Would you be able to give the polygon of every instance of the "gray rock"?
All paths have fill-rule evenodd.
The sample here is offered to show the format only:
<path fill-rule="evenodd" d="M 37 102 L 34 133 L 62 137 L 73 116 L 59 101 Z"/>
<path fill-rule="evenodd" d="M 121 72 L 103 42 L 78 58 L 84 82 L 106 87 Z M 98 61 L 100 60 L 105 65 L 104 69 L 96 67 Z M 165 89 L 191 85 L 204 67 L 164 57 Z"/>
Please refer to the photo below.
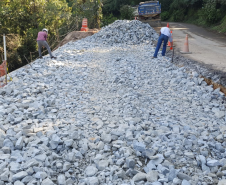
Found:
<path fill-rule="evenodd" d="M 170 182 L 174 180 L 177 176 L 176 170 L 174 169 L 170 169 L 168 176 L 168 181 Z"/>
<path fill-rule="evenodd" d="M 28 173 L 24 171 L 20 171 L 22 172 L 19 172 L 13 175 L 12 178 L 13 181 L 21 180 L 22 179 L 28 175 Z"/>
<path fill-rule="evenodd" d="M 66 185 L 65 175 L 61 174 L 57 177 L 57 181 L 59 185 Z"/>
<path fill-rule="evenodd" d="M 164 159 L 164 158 L 162 154 L 158 154 L 155 156 L 153 156 L 152 160 L 151 160 L 154 165 L 157 165 L 162 163 Z"/>
<path fill-rule="evenodd" d="M 15 145 L 15 148 L 21 150 L 23 146 L 23 136 L 21 136 L 17 141 Z"/>
<path fill-rule="evenodd" d="M 15 184 L 13 185 L 23 185 L 25 184 L 19 181 L 17 181 L 13 183 Z"/>
<path fill-rule="evenodd" d="M 181 185 L 191 185 L 188 181 L 184 179 L 185 180 L 183 180 Z"/>
<path fill-rule="evenodd" d="M 86 175 L 89 177 L 94 176 L 98 171 L 98 169 L 96 167 L 92 166 L 88 166 L 85 170 Z"/>
<path fill-rule="evenodd" d="M 97 169 L 101 171 L 108 167 L 109 163 L 110 162 L 106 160 L 102 160 L 98 162 L 97 165 Z"/>
<path fill-rule="evenodd" d="M 136 164 L 134 159 L 132 159 L 128 158 L 127 160 L 126 158 L 126 164 L 128 168 L 132 168 L 132 170 L 135 166 L 135 164 Z"/>
<path fill-rule="evenodd" d="M 207 166 L 212 167 L 219 166 L 220 164 L 218 160 L 210 160 L 208 161 L 207 162 Z"/>
<path fill-rule="evenodd" d="M 140 152 L 144 152 L 146 147 L 147 146 L 143 143 L 139 142 L 135 142 L 133 145 L 134 150 L 136 150 Z"/>
<path fill-rule="evenodd" d="M 111 141 L 111 136 L 112 135 L 103 133 L 101 136 L 101 140 L 102 139 L 104 143 L 110 143 Z"/>
<path fill-rule="evenodd" d="M 88 180 L 88 185 L 99 185 L 99 181 L 97 177 L 89 177 Z"/>
<path fill-rule="evenodd" d="M 5 160 L 10 158 L 10 154 L 1 154 L 0 156 L 0 160 Z"/>
<path fill-rule="evenodd" d="M 185 180 L 190 181 L 192 178 L 189 176 L 183 173 L 179 172 L 177 175 L 178 178 L 182 180 Z"/>
<path fill-rule="evenodd" d="M 8 170 L 4 171 L 4 172 L 0 174 L 0 180 L 5 181 L 7 181 L 5 182 L 9 181 L 9 176 L 10 174 Z"/>
<path fill-rule="evenodd" d="M 220 180 L 218 183 L 218 185 L 225 185 L 226 183 L 226 179 L 222 179 L 224 180 Z"/>
<path fill-rule="evenodd" d="M 54 183 L 48 178 L 44 180 L 43 180 L 41 184 L 42 185 L 54 185 Z"/>
<path fill-rule="evenodd" d="M 65 162 L 63 165 L 63 171 L 65 171 L 69 170 L 69 169 L 71 166 L 72 165 L 68 162 Z"/>
<path fill-rule="evenodd" d="M 151 170 L 153 171 L 149 171 L 146 176 L 147 181 L 150 182 L 154 182 L 158 181 L 158 173 L 159 172 L 155 171 Z"/>
<path fill-rule="evenodd" d="M 126 179 L 127 177 L 125 171 L 122 169 L 119 170 L 119 171 L 115 173 L 119 178 Z"/>
<path fill-rule="evenodd" d="M 37 172 L 34 176 L 35 178 L 40 179 L 45 179 L 47 176 L 46 172 Z"/>
<path fill-rule="evenodd" d="M 132 180 L 135 182 L 142 181 L 142 180 L 146 180 L 146 174 L 141 172 L 138 173 L 134 176 Z"/>

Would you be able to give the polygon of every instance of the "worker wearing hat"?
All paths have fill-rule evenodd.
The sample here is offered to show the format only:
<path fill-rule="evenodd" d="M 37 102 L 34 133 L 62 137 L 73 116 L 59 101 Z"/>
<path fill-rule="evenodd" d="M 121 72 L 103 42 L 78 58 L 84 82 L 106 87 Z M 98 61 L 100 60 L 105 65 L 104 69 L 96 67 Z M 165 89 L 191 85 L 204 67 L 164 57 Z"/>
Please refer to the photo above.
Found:
<path fill-rule="evenodd" d="M 37 42 L 38 44 L 39 58 L 43 58 L 42 55 L 41 49 L 42 47 L 46 47 L 50 55 L 51 59 L 55 59 L 57 58 L 53 56 L 50 48 L 47 42 L 48 31 L 45 27 L 43 30 L 38 33 Z"/>
<path fill-rule="evenodd" d="M 168 41 L 169 40 L 173 46 L 173 41 L 171 33 L 169 28 L 167 27 L 162 27 L 160 31 L 160 35 L 158 41 L 154 55 L 152 58 L 157 58 L 158 52 L 162 44 L 163 41 L 162 57 L 163 56 L 165 56 L 167 43 Z"/>

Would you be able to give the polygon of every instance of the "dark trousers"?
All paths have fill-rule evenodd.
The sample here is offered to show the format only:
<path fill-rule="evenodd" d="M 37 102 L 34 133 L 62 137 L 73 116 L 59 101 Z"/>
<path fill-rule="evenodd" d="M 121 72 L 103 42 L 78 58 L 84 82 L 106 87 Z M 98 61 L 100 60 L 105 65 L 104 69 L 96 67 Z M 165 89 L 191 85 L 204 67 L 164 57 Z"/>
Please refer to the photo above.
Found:
<path fill-rule="evenodd" d="M 165 56 L 167 43 L 169 38 L 168 37 L 168 36 L 161 34 L 158 40 L 158 41 L 154 55 L 154 57 L 157 57 L 158 53 L 159 50 L 162 44 L 162 42 L 164 42 L 162 52 L 162 56 Z"/>
<path fill-rule="evenodd" d="M 43 46 L 47 49 L 50 55 L 50 57 L 52 57 L 52 53 L 50 48 L 47 42 L 42 40 L 39 40 L 37 41 L 38 45 L 39 57 L 41 57 L 42 56 L 41 49 Z"/>

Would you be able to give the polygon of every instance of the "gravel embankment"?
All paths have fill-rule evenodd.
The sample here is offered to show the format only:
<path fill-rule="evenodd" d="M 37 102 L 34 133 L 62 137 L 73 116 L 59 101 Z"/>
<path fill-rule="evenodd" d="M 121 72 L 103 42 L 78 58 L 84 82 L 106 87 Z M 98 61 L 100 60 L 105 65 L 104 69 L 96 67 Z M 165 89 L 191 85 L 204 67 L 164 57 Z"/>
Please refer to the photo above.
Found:
<path fill-rule="evenodd" d="M 29 184 L 46 185 L 58 184 L 63 185 L 99 185 L 200 185 L 215 184 L 224 185 L 226 173 L 226 135 L 225 96 L 218 89 L 214 90 L 203 81 L 196 72 L 192 74 L 187 74 L 184 67 L 180 68 L 171 63 L 169 58 L 151 59 L 154 49 L 151 42 L 158 36 L 151 27 L 136 21 L 118 21 L 106 28 L 107 33 L 103 31 L 85 39 L 69 43 L 57 49 L 53 54 L 57 56 L 57 60 L 50 60 L 48 56 L 41 60 L 35 61 L 32 67 L 22 68 L 12 73 L 13 81 L 0 90 L 0 173 L 0 184 L 17 185 Z M 133 46 L 135 35 L 138 44 Z M 138 32 L 132 30 L 140 30 L 142 34 Z M 132 27 L 136 25 L 139 29 Z"/>

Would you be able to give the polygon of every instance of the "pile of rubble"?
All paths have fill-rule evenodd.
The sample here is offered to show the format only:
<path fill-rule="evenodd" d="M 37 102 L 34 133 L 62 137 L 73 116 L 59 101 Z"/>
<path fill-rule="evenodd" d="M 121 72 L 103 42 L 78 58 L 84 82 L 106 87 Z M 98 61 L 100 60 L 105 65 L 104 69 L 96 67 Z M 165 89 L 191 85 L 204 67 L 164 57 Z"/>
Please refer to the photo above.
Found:
<path fill-rule="evenodd" d="M 179 68 L 174 65 L 166 58 L 150 59 L 154 51 L 151 43 L 139 45 L 139 52 L 136 46 L 115 45 L 115 46 L 93 43 L 90 37 L 85 39 L 68 43 L 55 51 L 58 60 L 50 60 L 48 56 L 38 60 L 30 66 L 14 71 L 11 75 L 13 81 L 0 90 L 0 185 L 22 185 L 26 184 L 49 185 L 57 184 L 62 185 L 117 185 L 206 185 L 225 184 L 226 170 L 226 155 L 225 96 L 218 89 L 214 90 L 196 73 L 189 74 L 185 73 L 185 68 Z"/>
<path fill-rule="evenodd" d="M 155 31 L 149 24 L 145 24 L 137 20 L 130 21 L 124 20 L 120 20 L 116 21 L 112 24 L 101 29 L 101 31 L 90 38 L 90 37 L 87 39 L 93 41 L 91 42 L 99 43 L 99 42 L 107 44 L 112 44 L 121 43 L 131 45 L 143 43 L 152 43 L 153 40 L 157 40 L 158 39 L 158 35 Z"/>

